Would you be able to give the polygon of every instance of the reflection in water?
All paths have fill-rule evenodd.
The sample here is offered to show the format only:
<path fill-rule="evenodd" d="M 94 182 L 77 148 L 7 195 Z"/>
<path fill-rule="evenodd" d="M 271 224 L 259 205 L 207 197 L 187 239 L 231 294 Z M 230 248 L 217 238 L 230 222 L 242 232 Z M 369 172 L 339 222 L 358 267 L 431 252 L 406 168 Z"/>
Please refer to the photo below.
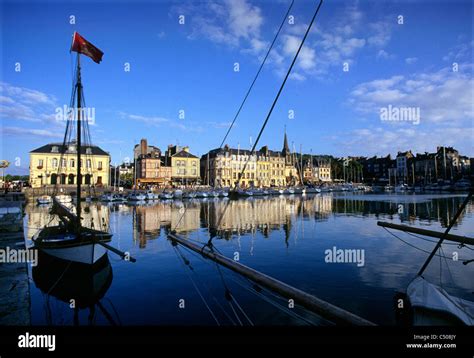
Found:
<path fill-rule="evenodd" d="M 112 282 L 112 268 L 107 254 L 93 265 L 86 265 L 69 261 L 62 260 L 39 251 L 39 256 L 38 265 L 32 268 L 32 275 L 35 285 L 39 289 L 47 296 L 46 307 L 47 320 L 49 324 L 56 324 L 54 316 L 49 305 L 49 299 L 52 297 L 69 305 L 73 314 L 73 321 L 75 325 L 79 325 L 79 314 L 81 310 L 89 309 L 88 323 L 93 324 L 96 313 L 96 305 L 108 319 L 112 317 L 105 309 L 99 301 L 104 297 Z"/>
<path fill-rule="evenodd" d="M 115 281 L 104 299 L 112 299 L 124 324 L 216 324 L 209 317 L 166 236 L 172 230 L 189 239 L 205 243 L 211 235 L 216 235 L 213 245 L 229 258 L 238 250 L 242 263 L 308 292 L 379 324 L 395 324 L 392 301 L 395 292 L 405 290 L 435 244 L 435 240 L 426 241 L 403 233 L 395 233 L 412 247 L 392 236 L 376 224 L 377 220 L 427 227 L 443 232 L 465 195 L 328 194 L 260 197 L 233 200 L 213 198 L 129 204 L 90 204 L 88 214 L 95 223 L 95 215 L 104 217 L 114 236 L 111 245 L 128 252 L 138 260 L 134 265 L 111 257 Z M 427 279 L 446 288 L 449 293 L 472 301 L 474 264 L 463 265 L 462 260 L 472 258 L 472 251 L 447 242 L 443 246 L 442 258 L 436 257 L 426 273 Z M 253 295 L 235 287 L 233 293 L 238 292 L 241 305 L 247 309 L 257 324 L 298 324 L 277 314 L 264 302 L 259 304 Z M 365 253 L 365 265 L 361 267 L 349 264 L 329 264 L 324 261 L 325 250 L 334 248 L 363 249 Z M 201 274 L 201 280 L 218 293 L 222 292 L 221 279 L 214 266 L 207 262 L 201 263 L 198 256 L 188 255 L 195 274 Z M 34 228 L 48 223 L 51 219 L 47 209 L 29 205 L 25 222 L 29 238 L 35 232 Z M 473 204 L 469 204 L 453 229 L 454 234 L 472 236 L 474 229 Z M 32 290 L 32 310 L 36 324 L 44 324 L 42 296 Z M 191 303 L 183 314 L 175 303 L 183 296 Z M 138 287 L 146 288 L 146 294 L 132 295 Z M 41 291 L 48 292 L 47 284 L 37 284 Z M 459 262 L 448 259 L 456 252 L 459 256 Z M 109 320 L 101 314 L 103 324 L 110 324 Z M 71 312 L 67 305 L 66 314 Z"/>
<path fill-rule="evenodd" d="M 59 225 L 59 219 L 58 215 L 53 215 L 50 213 L 52 205 L 38 205 L 30 203 L 27 207 L 28 219 L 26 229 L 26 239 L 29 240 L 41 229 L 46 226 L 54 226 Z M 93 227 L 97 229 L 100 227 L 107 231 L 109 226 L 109 209 L 106 205 L 102 205 L 99 203 L 82 203 L 82 210 L 81 217 L 83 226 L 91 228 Z M 75 207 L 71 205 L 72 212 L 75 212 Z"/>
<path fill-rule="evenodd" d="M 134 229 L 135 240 L 139 242 L 142 248 L 146 246 L 146 240 L 155 238 L 159 236 L 162 228 L 166 230 L 175 230 L 182 235 L 204 228 L 211 232 L 215 231 L 219 236 L 229 240 L 234 235 L 254 234 L 258 232 L 262 233 L 265 237 L 269 237 L 272 231 L 284 230 L 288 240 L 295 219 L 322 221 L 326 221 L 332 216 L 345 215 L 384 217 L 391 219 L 398 217 L 401 222 L 411 223 L 418 221 L 429 223 L 438 221 L 442 227 L 447 227 L 463 197 L 459 196 L 447 197 L 435 200 L 414 200 L 412 196 L 400 195 L 395 197 L 384 196 L 384 201 L 370 200 L 372 196 L 318 195 L 296 196 L 287 196 L 255 197 L 239 200 L 205 199 L 196 199 L 185 201 L 168 201 L 128 207 L 124 204 L 119 205 L 123 208 L 128 208 L 134 218 Z M 468 213 L 472 212 L 473 206 L 468 204 L 467 210 L 463 212 L 455 226 L 461 225 L 464 216 Z"/>

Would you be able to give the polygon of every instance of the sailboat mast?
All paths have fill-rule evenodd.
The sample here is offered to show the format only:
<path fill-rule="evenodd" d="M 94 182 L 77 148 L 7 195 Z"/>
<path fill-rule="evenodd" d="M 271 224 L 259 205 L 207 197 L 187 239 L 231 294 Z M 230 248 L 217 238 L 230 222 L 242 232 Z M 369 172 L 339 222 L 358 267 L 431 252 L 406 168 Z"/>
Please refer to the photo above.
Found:
<path fill-rule="evenodd" d="M 77 189 L 76 187 L 77 195 L 77 206 L 76 204 L 77 212 L 77 227 L 79 231 L 81 224 L 81 218 L 80 220 L 81 212 L 81 183 L 82 179 L 81 172 L 81 118 L 82 96 L 82 85 L 81 81 L 80 64 L 80 55 L 78 52 L 77 57 L 77 81 L 76 85 L 77 89 Z"/>

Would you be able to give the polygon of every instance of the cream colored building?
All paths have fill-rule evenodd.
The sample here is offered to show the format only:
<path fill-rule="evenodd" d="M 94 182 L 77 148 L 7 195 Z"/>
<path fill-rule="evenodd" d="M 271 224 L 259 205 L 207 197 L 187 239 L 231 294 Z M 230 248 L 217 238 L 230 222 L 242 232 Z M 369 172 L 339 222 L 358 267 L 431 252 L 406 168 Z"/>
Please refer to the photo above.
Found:
<path fill-rule="evenodd" d="M 173 183 L 180 184 L 192 184 L 200 182 L 200 162 L 198 157 L 189 152 L 189 147 L 169 146 L 165 156 L 165 163 L 171 167 L 171 178 Z"/>
<path fill-rule="evenodd" d="M 257 154 L 253 154 L 248 150 L 231 148 L 226 145 L 225 147 L 212 150 L 207 154 L 201 157 L 201 163 L 203 183 L 218 187 L 232 187 L 238 180 L 238 176 L 244 168 L 245 162 L 247 164 L 240 180 L 240 187 L 244 187 L 257 186 Z"/>
<path fill-rule="evenodd" d="M 38 188 L 47 185 L 77 185 L 77 146 L 72 142 L 64 148 L 62 144 L 52 143 L 30 151 L 30 185 L 34 188 Z M 110 155 L 96 145 L 86 146 L 81 148 L 81 179 L 83 185 L 108 186 L 109 180 L 109 173 Z"/>

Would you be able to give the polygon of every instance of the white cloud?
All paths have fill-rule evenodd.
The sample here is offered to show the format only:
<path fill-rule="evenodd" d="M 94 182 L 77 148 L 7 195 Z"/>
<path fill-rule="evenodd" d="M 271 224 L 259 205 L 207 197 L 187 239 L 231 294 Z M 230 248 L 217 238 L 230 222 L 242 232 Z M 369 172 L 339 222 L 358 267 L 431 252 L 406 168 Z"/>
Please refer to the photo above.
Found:
<path fill-rule="evenodd" d="M 298 65 L 304 70 L 310 70 L 314 68 L 316 64 L 315 57 L 316 57 L 315 50 L 306 46 L 303 46 L 300 52 L 298 59 Z M 284 46 L 283 48 L 285 55 L 289 55 L 294 56 L 296 53 L 300 45 L 301 39 L 294 36 L 288 35 L 284 35 Z"/>
<path fill-rule="evenodd" d="M 370 45 L 372 50 L 381 58 L 393 58 L 394 56 L 381 49 L 390 41 L 392 28 L 388 19 L 371 22 L 367 20 L 365 14 L 359 10 L 357 4 L 347 6 L 339 13 L 334 15 L 333 20 L 323 25 L 317 23 L 312 30 L 313 38 L 306 42 L 304 48 L 313 55 L 305 61 L 298 58 L 298 66 L 302 76 L 312 75 L 317 77 L 326 76 L 334 69 L 341 70 L 344 63 L 354 64 L 359 53 Z M 283 45 L 276 49 L 289 58 L 291 51 L 287 50 L 295 47 L 295 42 L 299 42 L 308 24 L 299 24 L 286 29 L 286 33 L 291 34 L 283 36 Z M 300 57 L 305 56 L 301 52 Z"/>
<path fill-rule="evenodd" d="M 183 131 L 192 132 L 202 132 L 204 129 L 199 125 L 190 121 L 186 121 L 186 124 L 182 123 L 177 120 L 172 120 L 164 117 L 158 116 L 147 116 L 135 114 L 132 114 L 120 111 L 118 115 L 121 119 L 135 121 L 143 123 L 150 126 L 164 128 L 175 128 Z"/>
<path fill-rule="evenodd" d="M 341 69 L 343 62 L 354 63 L 356 55 L 369 44 L 376 52 L 387 44 L 391 37 L 392 28 L 388 19 L 378 20 L 371 22 L 367 20 L 364 13 L 359 10 L 357 3 L 345 7 L 338 13 L 333 16 L 333 20 L 324 25 L 317 23 L 312 28 L 310 36 L 301 51 L 294 70 L 299 73 L 290 77 L 297 80 L 302 80 L 310 76 L 318 76 L 327 75 L 332 67 Z M 246 0 L 226 1 L 220 2 L 214 1 L 203 3 L 181 5 L 173 8 L 172 12 L 173 16 L 181 14 L 188 15 L 185 20 L 189 22 L 188 39 L 204 38 L 216 43 L 262 58 L 270 43 L 262 37 L 262 29 L 265 22 L 264 14 L 260 7 L 251 4 Z M 308 25 L 299 21 L 294 25 L 285 25 L 280 39 L 268 58 L 268 63 L 273 66 L 277 74 L 285 73 L 291 60 L 295 54 Z"/>
<path fill-rule="evenodd" d="M 469 41 L 471 42 L 460 42 L 451 48 L 447 55 L 443 56 L 443 61 L 471 61 L 472 63 L 472 56 L 474 48 L 474 40 Z"/>
<path fill-rule="evenodd" d="M 58 124 L 55 119 L 55 108 L 58 107 L 56 97 L 37 90 L 15 86 L 5 82 L 0 82 L 0 102 L 3 106 L 0 106 L 0 116 L 4 122 L 20 122 L 25 121 L 29 122 L 48 123 L 48 125 Z"/>
<path fill-rule="evenodd" d="M 378 47 L 382 47 L 387 45 L 391 38 L 392 26 L 388 19 L 384 21 L 378 21 L 373 23 L 369 23 L 366 30 L 370 33 L 367 39 L 368 45 Z"/>
<path fill-rule="evenodd" d="M 169 121 L 167 118 L 154 116 L 146 116 L 140 115 L 130 114 L 123 112 L 119 112 L 119 116 L 123 119 L 137 121 L 153 125 L 158 125 Z"/>
<path fill-rule="evenodd" d="M 438 145 L 452 146 L 459 150 L 464 155 L 472 156 L 474 154 L 471 142 L 473 133 L 471 127 L 450 127 L 424 128 L 416 127 L 408 128 L 392 127 L 388 128 L 382 127 L 371 127 L 369 128 L 356 129 L 346 132 L 340 133 L 336 136 L 334 145 L 338 147 L 341 152 L 346 154 L 357 153 L 361 155 L 370 156 L 375 155 L 384 156 L 390 153 L 395 155 L 397 151 L 404 151 L 410 149 L 415 152 L 421 153 L 426 152 L 433 152 Z"/>
<path fill-rule="evenodd" d="M 436 72 L 414 74 L 407 76 L 393 76 L 387 79 L 381 79 L 363 83 L 355 87 L 350 94 L 349 102 L 353 109 L 364 114 L 371 114 L 377 119 L 380 112 L 380 108 L 389 105 L 400 107 L 419 107 L 421 114 L 421 122 L 452 124 L 456 122 L 471 122 L 474 118 L 474 111 L 472 103 L 474 83 L 469 70 L 469 65 L 462 65 L 460 71 L 456 73 L 449 68 L 445 68 Z"/>
<path fill-rule="evenodd" d="M 407 57 L 409 58 L 405 58 L 405 62 L 410 65 L 415 63 L 419 60 L 418 59 L 417 57 Z"/>
<path fill-rule="evenodd" d="M 33 136 L 51 138 L 62 138 L 64 135 L 64 133 L 58 131 L 54 132 L 50 130 L 42 129 L 27 128 L 17 127 L 11 127 L 7 126 L 5 127 L 0 127 L 0 134 L 7 136 L 16 136 L 14 137 L 23 136 Z"/>
<path fill-rule="evenodd" d="M 376 54 L 377 59 L 393 59 L 394 57 L 394 55 L 389 54 L 389 53 L 382 49 L 378 51 L 377 56 Z"/>
<path fill-rule="evenodd" d="M 205 123 L 208 125 L 213 127 L 217 129 L 228 128 L 230 127 L 231 123 L 230 121 L 225 121 L 219 122 L 213 121 L 209 121 Z M 237 123 L 234 123 L 233 127 L 237 127 Z"/>
<path fill-rule="evenodd" d="M 39 91 L 22 87 L 17 87 L 10 84 L 4 82 L 0 82 L 0 91 L 4 96 L 22 103 L 31 104 L 44 104 L 55 105 L 56 101 L 55 97 Z"/>
<path fill-rule="evenodd" d="M 191 31 L 188 35 L 189 39 L 206 38 L 213 42 L 231 47 L 238 47 L 245 51 L 260 54 L 262 50 L 267 48 L 268 44 L 261 38 L 261 27 L 264 21 L 260 8 L 251 4 L 246 0 L 226 0 L 203 3 L 179 5 L 172 9 L 172 14 L 184 14 L 190 22 Z"/>

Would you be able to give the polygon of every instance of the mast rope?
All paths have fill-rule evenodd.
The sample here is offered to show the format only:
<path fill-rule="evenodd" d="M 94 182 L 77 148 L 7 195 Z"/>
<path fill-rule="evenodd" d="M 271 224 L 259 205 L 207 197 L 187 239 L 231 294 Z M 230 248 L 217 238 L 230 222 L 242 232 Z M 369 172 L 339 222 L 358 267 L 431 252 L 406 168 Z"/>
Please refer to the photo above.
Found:
<path fill-rule="evenodd" d="M 206 290 L 211 294 L 212 298 L 217 304 L 218 306 L 221 310 L 226 316 L 233 325 L 236 325 L 235 321 L 233 320 L 214 295 L 211 290 L 204 281 L 202 283 Z M 197 273 L 190 264 L 190 261 L 186 258 L 185 257 L 178 246 L 174 246 L 177 251 L 179 252 L 182 259 L 184 263 L 189 263 L 187 264 L 190 270 L 196 275 L 196 279 L 198 279 L 198 277 Z M 199 258 L 201 258 L 204 262 L 209 263 L 205 260 L 203 256 L 200 256 L 190 250 L 188 250 L 188 252 Z M 231 305 L 231 309 L 235 312 L 232 306 Z M 238 317 L 236 317 L 238 321 L 240 321 Z"/>
<path fill-rule="evenodd" d="M 198 294 L 202 301 L 205 306 L 218 326 L 220 326 L 220 323 L 216 316 L 212 310 L 204 297 L 198 287 L 194 279 L 190 274 L 186 268 L 186 266 L 189 266 L 184 262 L 183 262 L 177 251 L 175 246 L 173 246 L 174 251 L 177 257 L 179 262 L 183 265 L 184 269 L 190 280 L 194 288 Z"/>
<path fill-rule="evenodd" d="M 282 20 L 277 32 L 276 33 L 270 46 L 267 50 L 266 54 L 258 70 L 241 103 L 222 141 L 219 148 L 222 148 L 236 121 L 255 83 L 269 55 L 284 25 L 292 7 L 294 3 L 294 0 L 292 0 L 285 15 Z"/>
<path fill-rule="evenodd" d="M 272 113 L 281 94 L 288 78 L 301 50 L 321 7 L 323 0 L 320 1 L 307 29 L 300 43 L 297 51 L 293 59 L 289 68 L 273 102 L 253 145 L 249 155 L 242 168 L 242 169 L 237 177 L 237 181 L 231 191 L 236 191 L 240 183 L 240 181 L 251 158 L 254 154 L 259 141 L 264 131 Z M 226 204 L 222 213 L 217 223 L 216 228 L 218 229 L 226 212 L 230 202 L 230 199 Z M 211 237 L 209 241 L 210 243 L 212 241 L 213 237 Z"/>
<path fill-rule="evenodd" d="M 240 113 L 247 99 L 250 94 L 255 83 L 276 41 L 285 23 L 287 17 L 294 3 L 294 0 L 292 0 L 284 17 L 283 18 L 281 23 L 268 49 L 264 58 L 261 63 L 259 68 L 253 79 L 253 80 L 246 93 L 232 121 L 221 143 L 219 148 L 222 148 Z M 181 221 L 182 217 L 186 214 L 187 207 L 185 207 L 185 211 L 182 213 L 181 217 L 178 221 L 177 225 L 175 225 L 175 230 Z M 205 174 L 209 176 L 210 166 Z"/>
<path fill-rule="evenodd" d="M 310 325 L 317 325 L 312 321 L 287 308 L 271 298 L 266 296 L 262 293 L 263 289 L 259 286 L 246 277 L 242 277 L 239 275 L 232 275 L 232 272 L 228 272 L 231 274 L 226 276 L 241 287 L 247 290 L 252 293 L 266 302 L 271 304 L 278 309 L 294 318 L 299 319 L 305 322 Z M 205 256 L 199 255 L 190 249 L 185 247 L 186 251 L 197 258 L 201 260 L 209 265 L 213 265 Z M 277 295 L 269 290 L 265 290 L 267 293 L 280 300 L 286 300 L 282 297 Z M 189 240 L 198 244 L 202 244 L 201 242 L 191 239 Z M 243 283 L 244 280 L 248 285 L 252 286 L 252 290 Z M 312 312 L 305 310 L 305 312 Z M 239 282 L 239 278 L 241 282 Z M 319 316 L 316 317 L 320 318 Z"/>
<path fill-rule="evenodd" d="M 388 228 L 383 227 L 388 233 L 396 238 L 409 246 L 425 253 L 431 254 L 431 251 L 426 250 L 416 246 L 404 240 L 392 232 L 387 229 Z M 439 254 L 435 254 L 435 256 L 442 256 Z M 444 257 L 448 259 L 452 259 L 451 258 L 443 256 Z"/>

